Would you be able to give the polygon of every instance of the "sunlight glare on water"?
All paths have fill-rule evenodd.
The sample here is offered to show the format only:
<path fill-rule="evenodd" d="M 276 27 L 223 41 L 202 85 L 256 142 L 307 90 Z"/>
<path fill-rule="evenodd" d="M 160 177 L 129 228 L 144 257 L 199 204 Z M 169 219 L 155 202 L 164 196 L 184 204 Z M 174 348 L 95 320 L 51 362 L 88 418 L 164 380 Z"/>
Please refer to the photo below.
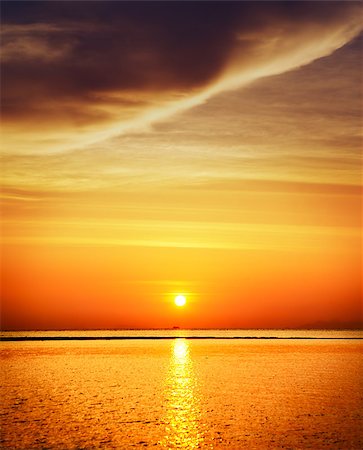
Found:
<path fill-rule="evenodd" d="M 199 447 L 204 439 L 201 427 L 201 421 L 200 402 L 197 381 L 194 373 L 192 360 L 189 353 L 189 342 L 185 339 L 175 339 L 172 343 L 172 347 L 170 362 L 170 366 L 165 388 L 165 400 L 167 409 L 165 420 L 165 435 L 163 439 L 160 443 L 163 448 L 181 448 L 194 449 Z"/>

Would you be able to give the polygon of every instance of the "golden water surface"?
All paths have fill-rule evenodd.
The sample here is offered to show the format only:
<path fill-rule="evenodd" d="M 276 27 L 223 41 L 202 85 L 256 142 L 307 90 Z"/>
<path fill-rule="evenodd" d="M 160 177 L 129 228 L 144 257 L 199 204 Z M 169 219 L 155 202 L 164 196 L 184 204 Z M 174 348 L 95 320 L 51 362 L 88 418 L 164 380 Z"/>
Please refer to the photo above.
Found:
<path fill-rule="evenodd" d="M 150 447 L 168 449 L 180 448 L 263 449 L 285 448 L 296 449 L 363 449 L 362 341 L 327 340 L 323 341 L 238 341 L 208 340 L 198 341 L 178 338 L 169 340 L 105 341 L 1 342 L 1 448 L 12 449 L 121 449 Z"/>

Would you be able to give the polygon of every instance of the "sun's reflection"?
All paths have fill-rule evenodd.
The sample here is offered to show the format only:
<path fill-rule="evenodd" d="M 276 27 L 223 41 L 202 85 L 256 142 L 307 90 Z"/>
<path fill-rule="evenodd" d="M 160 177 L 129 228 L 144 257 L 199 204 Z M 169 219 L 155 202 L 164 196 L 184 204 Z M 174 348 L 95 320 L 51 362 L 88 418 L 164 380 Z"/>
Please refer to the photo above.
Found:
<path fill-rule="evenodd" d="M 170 365 L 165 390 L 165 396 L 167 411 L 164 419 L 165 425 L 165 434 L 161 443 L 163 447 L 168 449 L 181 448 L 194 449 L 200 447 L 204 440 L 204 434 L 202 430 L 201 423 L 200 401 L 198 393 L 198 388 L 189 351 L 189 344 L 186 339 L 180 338 L 173 341 L 171 354 Z"/>

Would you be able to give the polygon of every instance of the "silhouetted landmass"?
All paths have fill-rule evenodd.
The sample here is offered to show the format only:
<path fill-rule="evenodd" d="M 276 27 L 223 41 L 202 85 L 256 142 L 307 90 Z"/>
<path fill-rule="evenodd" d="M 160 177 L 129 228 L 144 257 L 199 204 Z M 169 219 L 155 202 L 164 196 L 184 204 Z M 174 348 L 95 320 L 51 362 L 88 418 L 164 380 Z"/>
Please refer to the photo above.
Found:
<path fill-rule="evenodd" d="M 183 339 L 204 340 L 208 339 L 225 340 L 363 340 L 363 337 L 303 337 L 305 336 L 291 337 L 265 336 L 184 336 L 35 336 L 8 336 L 0 337 L 0 341 L 80 341 L 107 340 L 160 340 Z"/>

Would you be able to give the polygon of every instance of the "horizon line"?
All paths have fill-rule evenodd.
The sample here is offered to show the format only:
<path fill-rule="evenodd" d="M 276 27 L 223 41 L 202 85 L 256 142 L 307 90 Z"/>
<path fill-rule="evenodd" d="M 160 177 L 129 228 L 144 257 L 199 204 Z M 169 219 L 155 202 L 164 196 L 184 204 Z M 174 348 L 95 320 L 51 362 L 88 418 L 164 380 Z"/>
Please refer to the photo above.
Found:
<path fill-rule="evenodd" d="M 294 337 L 264 336 L 9 336 L 0 336 L 0 341 L 6 342 L 33 341 L 75 341 L 114 340 L 160 340 L 183 339 L 205 340 L 207 339 L 230 340 L 363 340 L 363 337 L 328 337 L 298 336 Z"/>
<path fill-rule="evenodd" d="M 363 322 L 359 322 L 338 326 L 333 326 L 305 325 L 297 327 L 183 327 L 179 326 L 161 327 L 123 327 L 119 328 L 115 327 L 109 328 L 105 327 L 95 328 L 36 328 L 30 329 L 26 328 L 18 329 L 0 329 L 0 333 L 41 332 L 81 332 L 120 331 L 198 331 L 210 331 L 214 330 L 223 331 L 301 331 L 363 331 Z"/>

